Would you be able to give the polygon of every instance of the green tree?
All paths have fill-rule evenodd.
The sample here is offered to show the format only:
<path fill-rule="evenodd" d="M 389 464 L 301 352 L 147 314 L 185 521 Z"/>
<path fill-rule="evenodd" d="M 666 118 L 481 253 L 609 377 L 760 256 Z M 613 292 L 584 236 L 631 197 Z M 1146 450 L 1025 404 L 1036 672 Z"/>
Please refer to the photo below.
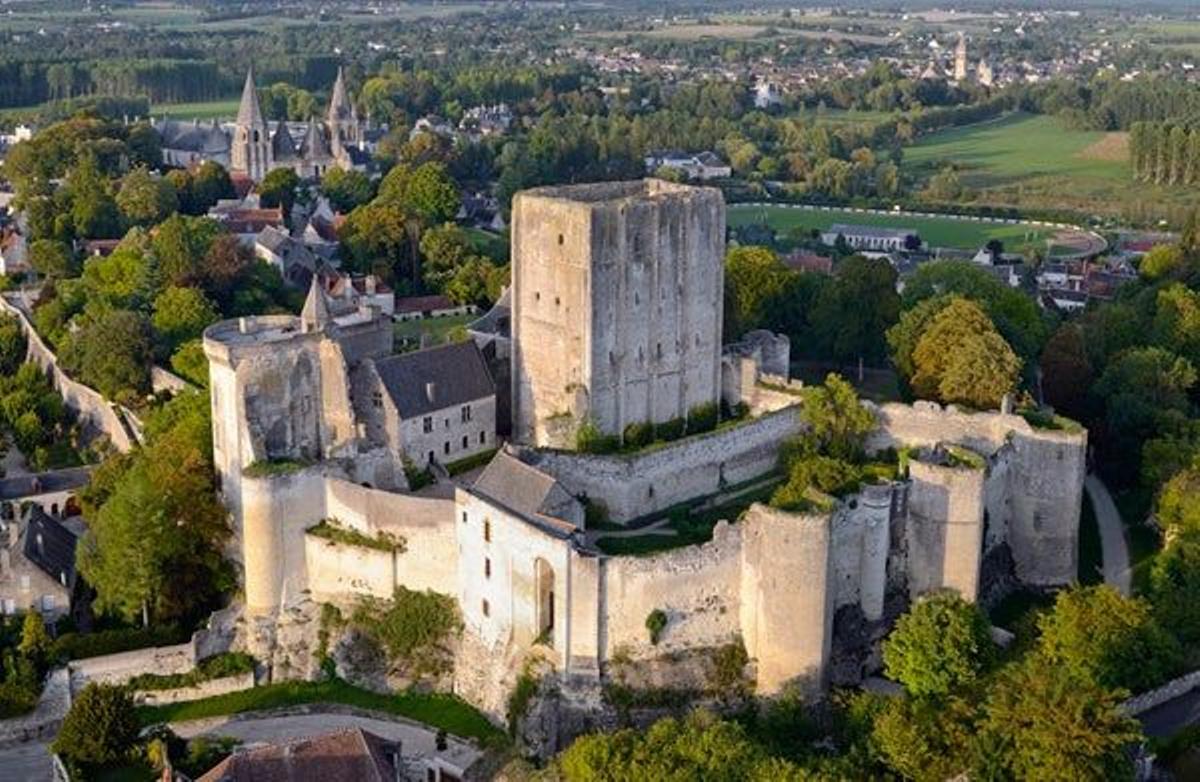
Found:
<path fill-rule="evenodd" d="M 153 236 L 152 247 L 164 284 L 189 285 L 202 281 L 206 273 L 203 262 L 213 243 L 222 231 L 220 225 L 210 218 L 190 217 L 176 214 L 161 223 Z"/>
<path fill-rule="evenodd" d="M 1175 534 L 1164 548 L 1155 555 L 1150 573 L 1150 588 L 1148 594 L 1155 615 L 1161 626 L 1171 629 L 1180 642 L 1193 648 L 1200 642 L 1200 532 L 1187 534 Z"/>
<path fill-rule="evenodd" d="M 976 723 L 981 716 L 967 699 L 952 696 L 937 700 L 926 698 L 899 697 L 890 699 L 873 722 L 872 740 L 890 768 L 906 779 L 921 782 L 941 782 L 958 777 L 971 770 L 974 759 Z"/>
<path fill-rule="evenodd" d="M 260 203 L 265 208 L 281 207 L 285 221 L 290 219 L 291 210 L 295 202 L 300 180 L 296 173 L 291 168 L 278 168 L 269 172 L 258 186 L 257 190 L 260 197 Z"/>
<path fill-rule="evenodd" d="M 415 286 L 416 269 L 413 260 L 412 243 L 406 213 L 397 206 L 376 200 L 351 212 L 340 230 L 343 250 L 349 257 L 351 267 L 358 272 L 375 274 L 388 283 L 393 283 L 399 279 L 406 278 Z"/>
<path fill-rule="evenodd" d="M 1004 395 L 1014 389 L 1020 368 L 1020 361 L 980 307 L 967 299 L 956 298 L 952 300 L 932 318 L 920 338 L 913 352 L 914 373 L 911 381 L 915 392 L 921 397 L 936 399 L 946 403 L 959 403 L 978 408 L 996 407 Z"/>
<path fill-rule="evenodd" d="M 49 239 L 40 239 L 31 243 L 29 250 L 29 261 L 34 270 L 43 277 L 60 279 L 77 276 L 79 272 L 79 266 L 76 262 L 70 247 L 65 242 Z"/>
<path fill-rule="evenodd" d="M 887 331 L 886 338 L 890 349 L 892 361 L 899 374 L 906 382 L 910 382 L 916 370 L 913 358 L 913 354 L 920 339 L 931 322 L 954 298 L 950 293 L 922 300 L 904 311 L 896 324 Z"/>
<path fill-rule="evenodd" d="M 577 739 L 556 761 L 557 770 L 567 782 L 600 782 L 608 780 L 659 780 L 666 782 L 707 779 L 731 782 L 764 782 L 769 779 L 784 782 L 800 782 L 804 777 L 799 769 L 786 761 L 770 758 L 746 736 L 745 731 L 736 723 L 719 720 L 703 712 L 696 712 L 681 721 L 669 718 L 658 721 L 646 730 L 623 729 L 612 733 L 588 734 Z"/>
<path fill-rule="evenodd" d="M 118 207 L 109 190 L 109 183 L 99 169 L 96 159 L 91 155 L 84 155 L 66 178 L 65 187 L 71 201 L 71 219 L 74 232 L 78 237 L 103 239 L 120 237 L 122 229 L 122 221 Z"/>
<path fill-rule="evenodd" d="M 443 291 L 462 265 L 477 255 L 465 231 L 452 222 L 426 229 L 421 236 L 420 243 L 422 279 L 432 290 Z"/>
<path fill-rule="evenodd" d="M 137 742 L 140 726 L 132 698 L 125 687 L 91 682 L 74 698 L 52 747 L 54 752 L 76 763 L 95 765 L 113 764 L 125 759 Z"/>
<path fill-rule="evenodd" d="M 155 296 L 158 288 L 158 269 L 148 256 L 133 248 L 119 247 L 108 256 L 92 258 L 84 266 L 82 278 L 89 302 L 120 309 L 140 309 Z"/>
<path fill-rule="evenodd" d="M 824 288 L 813 313 L 818 335 L 829 356 L 840 362 L 863 361 L 874 363 L 882 361 L 886 354 L 885 333 L 899 320 L 900 300 L 896 290 L 897 275 L 890 263 L 852 255 L 838 265 L 833 283 Z"/>
<path fill-rule="evenodd" d="M 374 194 L 372 182 L 364 173 L 354 170 L 346 170 L 339 167 L 332 167 L 321 180 L 321 190 L 336 211 L 346 213 L 371 200 Z"/>
<path fill-rule="evenodd" d="M 62 365 L 84 383 L 93 387 L 110 400 L 125 402 L 150 391 L 149 368 L 151 361 L 151 346 L 146 322 L 140 314 L 126 310 L 106 310 L 85 318 L 77 332 L 70 336 L 61 355 Z"/>
<path fill-rule="evenodd" d="M 170 360 L 171 369 L 179 376 L 203 389 L 209 385 L 209 371 L 208 360 L 203 350 L 202 339 L 193 339 L 184 343 L 171 355 Z"/>
<path fill-rule="evenodd" d="M 731 342 L 750 330 L 770 327 L 771 319 L 770 303 L 778 299 L 787 286 L 788 278 L 792 273 L 779 259 L 775 252 L 765 247 L 757 246 L 745 246 L 732 248 L 725 257 L 725 306 L 724 327 L 725 339 Z"/>
<path fill-rule="evenodd" d="M 1092 366 L 1088 358 L 1083 330 L 1077 323 L 1067 323 L 1060 327 L 1047 342 L 1041 356 L 1042 388 L 1046 401 L 1062 412 L 1075 417 L 1083 417 L 1087 398 L 1087 391 L 1093 380 Z"/>
<path fill-rule="evenodd" d="M 1142 257 L 1137 270 L 1144 279 L 1155 280 L 1165 277 L 1174 276 L 1181 272 L 1186 266 L 1185 256 L 1181 248 L 1177 245 L 1156 245 Z"/>
<path fill-rule="evenodd" d="M 957 172 L 951 167 L 944 167 L 928 181 L 924 196 L 932 200 L 946 202 L 953 202 L 961 199 L 965 191 Z"/>
<path fill-rule="evenodd" d="M 444 164 L 430 161 L 422 164 L 415 168 L 407 179 L 402 204 L 406 211 L 418 217 L 427 225 L 440 224 L 455 218 L 461 205 L 461 198 L 457 186 L 449 174 Z"/>
<path fill-rule="evenodd" d="M 146 226 L 156 224 L 180 208 L 176 188 L 169 179 L 153 175 L 144 166 L 134 169 L 124 177 L 116 197 L 116 202 L 121 212 L 129 223 Z"/>
<path fill-rule="evenodd" d="M 457 269 L 453 277 L 445 287 L 445 294 L 453 301 L 460 304 L 471 304 L 481 307 L 487 307 L 492 301 L 489 294 L 490 284 L 495 271 L 494 265 L 488 260 L 478 255 L 469 259 Z"/>
<path fill-rule="evenodd" d="M 37 611 L 28 611 L 23 619 L 21 637 L 17 648 L 20 654 L 27 658 L 39 669 L 44 666 L 51 648 L 52 641 L 46 629 L 45 621 Z"/>
<path fill-rule="evenodd" d="M 118 456 L 114 468 L 103 464 L 98 477 L 104 482 L 85 491 L 86 501 L 99 509 L 88 519 L 88 530 L 77 551 L 78 571 L 97 592 L 97 608 L 130 619 L 141 616 L 142 621 L 194 620 L 213 608 L 222 593 L 233 585 L 232 574 L 222 555 L 230 534 L 225 511 L 216 495 L 211 452 L 211 427 L 207 394 L 184 392 L 146 420 L 146 447 L 130 456 Z"/>
<path fill-rule="evenodd" d="M 27 340 L 19 322 L 15 316 L 7 316 L 0 317 L 0 376 L 8 377 L 16 373 L 18 369 L 24 361 L 27 353 Z"/>
<path fill-rule="evenodd" d="M 213 161 L 206 161 L 199 166 L 191 180 L 191 194 L 192 198 L 190 214 L 203 215 L 221 199 L 230 199 L 235 197 L 236 193 L 231 179 L 225 168 Z"/>
<path fill-rule="evenodd" d="M 1081 782 L 1132 779 L 1132 767 L 1126 754 L 1127 747 L 1142 738 L 1137 722 L 1119 712 L 1121 694 L 1102 688 L 1088 678 L 1077 678 L 1032 656 L 1007 671 L 989 690 L 983 732 L 1003 761 L 1008 777 L 1033 782 Z"/>
<path fill-rule="evenodd" d="M 1191 467 L 1182 470 L 1170 478 L 1162 487 L 1156 499 L 1156 517 L 1158 524 L 1167 531 L 1168 536 L 1181 536 L 1200 535 L 1200 463 L 1194 463 Z"/>
<path fill-rule="evenodd" d="M 184 342 L 198 337 L 205 328 L 220 319 L 218 311 L 199 289 L 188 287 L 168 286 L 154 301 L 151 323 L 163 343 L 164 355 L 170 355 Z"/>
<path fill-rule="evenodd" d="M 839 375 L 831 373 L 826 377 L 824 385 L 806 388 L 802 415 L 808 427 L 807 436 L 813 438 L 817 450 L 838 459 L 855 460 L 861 457 L 866 436 L 876 426 L 873 413 L 862 405 L 853 387 Z"/>
<path fill-rule="evenodd" d="M 1092 680 L 1105 689 L 1124 688 L 1139 691 L 1156 686 L 1172 676 L 1180 664 L 1180 650 L 1176 641 L 1157 623 L 1146 600 L 1125 597 L 1108 585 L 1067 589 L 1058 594 L 1053 610 L 1038 617 L 1040 635 L 1039 654 L 1075 678 Z"/>
<path fill-rule="evenodd" d="M 1156 311 L 1153 328 L 1156 345 L 1170 350 L 1188 359 L 1194 364 L 1200 361 L 1200 294 L 1181 283 L 1174 283 L 1158 291 L 1156 299 Z"/>
<path fill-rule="evenodd" d="M 901 683 L 910 694 L 918 697 L 943 696 L 975 683 L 993 660 L 995 649 L 991 640 L 989 623 L 979 608 L 952 591 L 940 591 L 922 597 L 899 619 L 883 645 L 884 666 L 888 676 Z"/>

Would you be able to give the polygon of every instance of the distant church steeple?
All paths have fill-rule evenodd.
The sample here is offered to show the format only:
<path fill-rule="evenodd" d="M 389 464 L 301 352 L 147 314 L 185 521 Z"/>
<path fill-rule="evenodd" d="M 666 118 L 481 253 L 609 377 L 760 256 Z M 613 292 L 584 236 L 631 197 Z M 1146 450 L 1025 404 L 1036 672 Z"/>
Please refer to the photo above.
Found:
<path fill-rule="evenodd" d="M 268 126 L 263 117 L 255 85 L 253 65 L 248 70 L 240 102 L 230 154 L 231 169 L 235 172 L 245 173 L 255 181 L 260 181 L 273 166 L 272 149 Z"/>
<path fill-rule="evenodd" d="M 345 84 L 344 69 L 339 66 L 326 117 L 326 122 L 330 135 L 331 145 L 336 153 L 339 147 L 361 147 L 361 130 L 358 116 L 349 98 Z"/>

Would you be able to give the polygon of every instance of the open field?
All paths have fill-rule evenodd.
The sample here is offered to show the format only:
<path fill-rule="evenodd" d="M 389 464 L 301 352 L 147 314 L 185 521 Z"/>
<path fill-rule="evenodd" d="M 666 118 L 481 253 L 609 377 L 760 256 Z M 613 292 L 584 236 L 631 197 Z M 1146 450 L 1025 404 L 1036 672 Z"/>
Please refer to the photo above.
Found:
<path fill-rule="evenodd" d="M 954 165 L 964 185 L 972 191 L 970 201 L 983 204 L 1049 209 L 1068 209 L 1098 215 L 1129 214 L 1132 209 L 1147 205 L 1157 213 L 1200 203 L 1200 195 L 1190 188 L 1164 187 L 1134 182 L 1131 177 L 1126 134 L 1066 129 L 1053 117 L 1014 113 L 986 122 L 932 133 L 904 150 L 903 172 L 919 184 L 943 166 Z"/>
<path fill-rule="evenodd" d="M 240 99 L 233 98 L 204 102 L 173 104 L 152 104 L 151 114 L 156 117 L 165 116 L 173 119 L 186 120 L 192 119 L 207 120 L 213 119 L 233 121 L 236 117 Z"/>
<path fill-rule="evenodd" d="M 992 239 L 999 239 L 1008 247 L 1015 248 L 1028 243 L 1043 243 L 1056 232 L 1052 229 L 1023 224 L 990 223 L 944 217 L 916 217 L 908 215 L 875 214 L 850 210 L 820 210 L 792 208 L 781 206 L 731 205 L 728 211 L 728 225 L 735 226 L 766 223 L 776 231 L 786 233 L 796 230 L 827 230 L 833 223 L 839 223 L 915 229 L 930 246 L 967 250 L 976 250 Z"/>
<path fill-rule="evenodd" d="M 763 38 L 800 38 L 835 41 L 846 41 L 865 44 L 886 44 L 889 40 L 886 36 L 829 29 L 778 27 L 756 21 L 727 20 L 714 22 L 696 23 L 679 23 L 665 26 L 646 31 L 626 30 L 592 33 L 588 37 L 604 37 L 643 36 L 651 38 L 685 41 L 714 40 L 741 41 Z"/>

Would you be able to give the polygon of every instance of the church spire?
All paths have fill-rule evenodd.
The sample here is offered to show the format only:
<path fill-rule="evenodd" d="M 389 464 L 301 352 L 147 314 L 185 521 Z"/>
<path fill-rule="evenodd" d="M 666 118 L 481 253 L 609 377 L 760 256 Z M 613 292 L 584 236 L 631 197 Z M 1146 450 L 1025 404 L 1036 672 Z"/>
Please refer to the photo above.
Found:
<path fill-rule="evenodd" d="M 240 102 L 237 118 L 237 125 L 242 127 L 255 128 L 260 128 L 265 125 L 255 85 L 253 64 L 248 70 Z"/>
<path fill-rule="evenodd" d="M 339 66 L 336 79 L 332 91 L 327 116 L 328 123 L 332 126 L 339 122 L 351 119 L 353 111 L 345 84 L 343 67 Z"/>

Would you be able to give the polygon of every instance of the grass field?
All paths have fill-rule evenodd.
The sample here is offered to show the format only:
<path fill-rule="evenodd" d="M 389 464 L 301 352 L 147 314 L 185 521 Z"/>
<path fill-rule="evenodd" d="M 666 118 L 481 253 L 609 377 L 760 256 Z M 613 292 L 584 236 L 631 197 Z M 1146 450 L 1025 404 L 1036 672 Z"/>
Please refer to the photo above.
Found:
<path fill-rule="evenodd" d="M 154 104 L 151 110 L 152 116 L 159 117 L 165 115 L 171 119 L 188 120 L 192 119 L 209 120 L 213 119 L 233 121 L 236 117 L 240 99 L 234 98 L 204 102 L 172 104 Z"/>
<path fill-rule="evenodd" d="M 486 743 L 504 742 L 504 736 L 481 714 L 467 703 L 452 695 L 406 692 L 394 695 L 384 695 L 360 689 L 339 680 L 321 682 L 287 682 L 268 685 L 198 700 L 155 707 L 140 707 L 137 715 L 144 726 L 166 722 L 183 721 L 313 703 L 337 703 L 406 717 L 461 737 L 477 739 Z"/>
<path fill-rule="evenodd" d="M 394 325 L 394 333 L 397 350 L 404 352 L 417 349 L 420 345 L 422 336 L 426 336 L 429 346 L 444 344 L 451 332 L 476 320 L 480 315 L 464 315 L 448 316 L 401 322 Z"/>
<path fill-rule="evenodd" d="M 1200 194 L 1190 188 L 1149 185 L 1132 181 L 1125 134 L 1073 130 L 1063 127 L 1055 117 L 1014 113 L 989 121 L 930 134 L 904 150 L 903 171 L 920 186 L 926 178 L 947 164 L 955 166 L 964 185 L 971 191 L 969 199 L 972 203 L 1042 209 L 1067 209 L 1089 214 L 1138 216 L 1133 211 L 1149 206 L 1155 214 L 1200 203 Z"/>
<path fill-rule="evenodd" d="M 822 211 L 795 209 L 779 206 L 731 205 L 728 211 L 728 224 L 732 226 L 767 223 L 775 230 L 784 234 L 797 230 L 825 230 L 835 223 L 841 223 L 915 229 L 930 246 L 967 250 L 976 250 L 992 239 L 999 239 L 1012 249 L 1028 243 L 1044 243 L 1052 231 L 1028 225 L 1015 225 L 958 220 L 947 217 L 924 218 L 905 215 L 885 215 L 862 213 L 846 210 Z"/>

